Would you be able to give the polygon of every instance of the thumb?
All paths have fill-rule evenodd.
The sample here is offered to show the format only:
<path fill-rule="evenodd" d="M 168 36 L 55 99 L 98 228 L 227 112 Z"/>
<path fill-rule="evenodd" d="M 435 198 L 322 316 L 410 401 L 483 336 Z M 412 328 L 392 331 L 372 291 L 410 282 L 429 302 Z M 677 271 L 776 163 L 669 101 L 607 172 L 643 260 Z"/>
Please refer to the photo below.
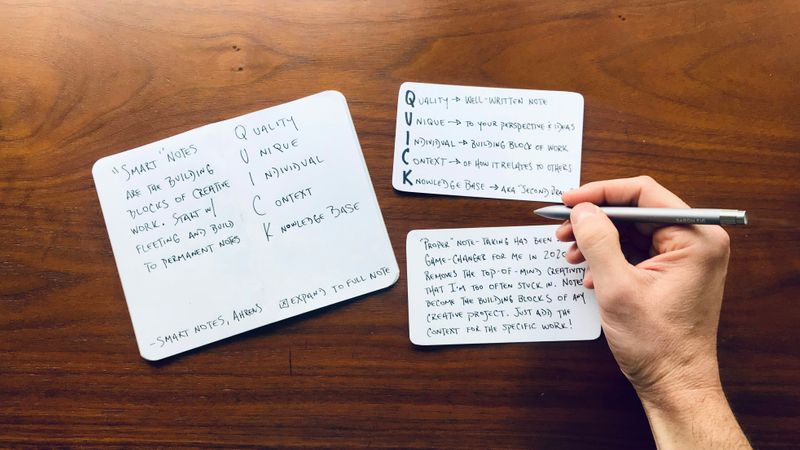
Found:
<path fill-rule="evenodd" d="M 570 219 L 578 248 L 586 260 L 591 271 L 593 280 L 595 285 L 622 281 L 628 278 L 628 273 L 632 267 L 626 260 L 622 252 L 619 239 L 619 232 L 609 218 L 596 206 L 590 203 L 581 203 L 572 208 Z"/>

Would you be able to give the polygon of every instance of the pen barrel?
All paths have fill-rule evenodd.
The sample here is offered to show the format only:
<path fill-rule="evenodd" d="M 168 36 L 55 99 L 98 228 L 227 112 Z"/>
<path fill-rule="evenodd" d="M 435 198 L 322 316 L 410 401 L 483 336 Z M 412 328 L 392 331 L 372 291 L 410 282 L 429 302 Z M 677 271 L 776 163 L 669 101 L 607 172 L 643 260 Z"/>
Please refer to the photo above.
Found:
<path fill-rule="evenodd" d="M 681 224 L 709 224 L 732 225 L 742 225 L 747 223 L 746 213 L 743 211 L 719 209 L 685 208 L 640 208 L 618 207 L 601 207 L 604 213 L 613 219 L 618 220 L 658 223 Z"/>

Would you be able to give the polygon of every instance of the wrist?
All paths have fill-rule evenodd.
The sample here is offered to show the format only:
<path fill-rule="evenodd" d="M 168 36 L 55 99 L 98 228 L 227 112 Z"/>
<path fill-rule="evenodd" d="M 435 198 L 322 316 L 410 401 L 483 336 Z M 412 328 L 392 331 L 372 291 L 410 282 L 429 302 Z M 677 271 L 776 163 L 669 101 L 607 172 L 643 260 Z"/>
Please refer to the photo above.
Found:
<path fill-rule="evenodd" d="M 689 429 L 698 426 L 711 415 L 716 415 L 715 411 L 723 411 L 729 408 L 719 378 L 718 366 L 714 363 L 702 368 L 696 366 L 688 370 L 672 371 L 669 376 L 662 378 L 656 382 L 643 386 L 634 386 L 655 434 L 657 429 L 666 426 L 672 430 Z"/>
<path fill-rule="evenodd" d="M 687 401 L 693 401 L 705 397 L 717 397 L 722 394 L 722 389 L 716 353 L 715 345 L 686 342 L 679 348 L 672 347 L 657 358 L 653 358 L 647 363 L 634 366 L 635 370 L 625 371 L 644 406 L 658 407 L 662 409 L 683 409 Z"/>
<path fill-rule="evenodd" d="M 690 416 L 694 414 L 696 407 L 706 407 L 716 404 L 727 404 L 722 387 L 718 380 L 701 385 L 688 386 L 684 385 L 680 386 L 659 387 L 658 389 L 636 390 L 643 406 L 648 415 L 655 414 L 674 417 L 681 416 Z"/>
<path fill-rule="evenodd" d="M 640 397 L 653 433 L 658 448 L 665 450 L 692 448 L 718 448 L 747 449 L 751 448 L 732 412 L 720 384 L 715 385 L 690 387 L 660 391 L 650 391 Z"/>

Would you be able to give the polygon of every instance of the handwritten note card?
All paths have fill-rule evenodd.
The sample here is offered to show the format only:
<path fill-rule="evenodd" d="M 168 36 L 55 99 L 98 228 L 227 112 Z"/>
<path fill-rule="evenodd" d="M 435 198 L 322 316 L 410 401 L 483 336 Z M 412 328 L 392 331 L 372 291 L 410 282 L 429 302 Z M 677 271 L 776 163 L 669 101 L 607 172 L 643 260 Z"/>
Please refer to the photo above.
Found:
<path fill-rule="evenodd" d="M 567 92 L 456 86 L 406 82 L 399 91 L 393 176 L 393 187 L 399 191 L 461 196 L 558 202 L 562 192 L 579 186 L 583 121 L 583 98 L 580 94 Z"/>
<path fill-rule="evenodd" d="M 555 240 L 554 233 L 557 226 L 543 226 L 426 230 L 414 230 L 407 235 L 408 297 L 410 340 L 417 345 L 435 345 L 546 341 L 589 340 L 600 336 L 600 318 L 593 291 L 582 287 L 586 264 L 576 266 L 568 264 L 563 257 L 569 245 Z"/>
<path fill-rule="evenodd" d="M 327 91 L 306 98 L 209 125 L 99 160 L 92 170 L 141 355 L 150 360 L 160 359 L 280 320 L 387 287 L 397 280 L 399 272 L 344 96 L 337 92 Z"/>

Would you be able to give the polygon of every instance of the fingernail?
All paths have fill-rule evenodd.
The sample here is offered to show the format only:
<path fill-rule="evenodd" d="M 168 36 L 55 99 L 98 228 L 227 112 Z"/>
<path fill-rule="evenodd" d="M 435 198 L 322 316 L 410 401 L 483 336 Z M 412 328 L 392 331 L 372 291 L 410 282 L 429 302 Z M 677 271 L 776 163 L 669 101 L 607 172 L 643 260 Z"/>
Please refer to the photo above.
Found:
<path fill-rule="evenodd" d="M 596 214 L 599 210 L 597 206 L 593 204 L 589 203 L 582 203 L 573 207 L 571 213 L 570 217 L 570 221 L 574 224 L 576 224 L 583 220 L 586 217 Z"/>

